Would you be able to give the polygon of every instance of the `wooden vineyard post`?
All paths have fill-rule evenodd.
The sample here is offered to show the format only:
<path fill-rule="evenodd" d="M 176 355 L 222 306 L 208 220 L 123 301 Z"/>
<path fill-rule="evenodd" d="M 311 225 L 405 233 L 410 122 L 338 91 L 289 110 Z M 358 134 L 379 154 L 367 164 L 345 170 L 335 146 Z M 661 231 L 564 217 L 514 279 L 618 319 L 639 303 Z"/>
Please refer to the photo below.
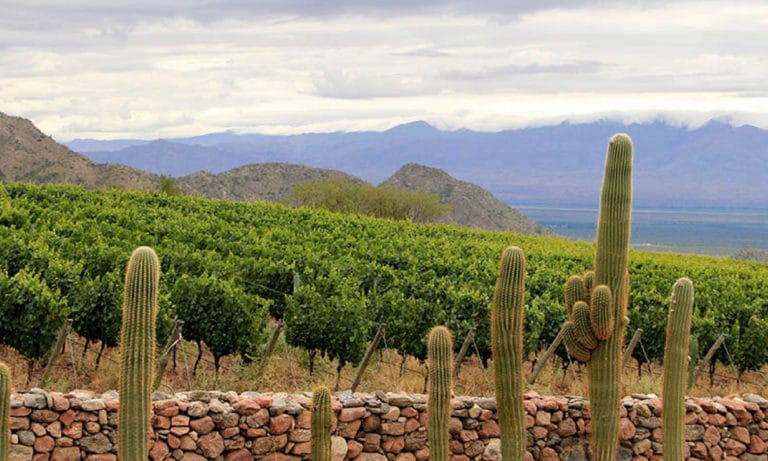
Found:
<path fill-rule="evenodd" d="M 278 319 L 276 327 L 271 336 L 264 355 L 264 361 L 268 360 L 274 350 L 278 339 L 281 332 L 284 327 L 285 323 L 283 319 Z"/>
<path fill-rule="evenodd" d="M 40 387 L 44 387 L 51 373 L 55 360 L 63 349 L 67 337 L 72 327 L 73 319 L 68 318 L 60 329 L 56 343 L 50 350 L 47 363 L 40 382 Z"/>
<path fill-rule="evenodd" d="M 637 345 L 643 332 L 643 329 L 639 328 L 635 330 L 635 332 L 629 344 L 624 352 L 622 363 L 622 367 L 626 367 L 631 357 L 633 352 Z"/>
<path fill-rule="evenodd" d="M 168 339 L 165 347 L 161 355 L 157 361 L 153 386 L 154 389 L 158 389 L 161 383 L 169 358 L 171 351 L 175 349 L 182 336 L 182 328 L 184 324 L 184 320 L 176 319 L 174 322 L 174 326 L 171 334 Z"/>
<path fill-rule="evenodd" d="M 357 373 L 351 386 L 351 391 L 355 392 L 362 378 L 363 373 L 367 367 L 371 357 L 376 349 L 383 336 L 386 325 L 385 323 L 380 324 L 376 334 L 361 363 L 358 369 Z"/>
<path fill-rule="evenodd" d="M 688 392 L 692 389 L 702 369 L 709 364 L 709 363 L 718 349 L 722 346 L 726 338 L 726 334 L 721 334 L 709 350 L 703 359 L 698 363 L 690 376 L 688 384 Z"/>
<path fill-rule="evenodd" d="M 558 333 L 556 337 L 536 364 L 531 374 L 527 380 L 528 384 L 533 384 L 537 377 L 543 367 L 559 346 L 561 344 L 563 336 L 563 329 L 561 328 Z"/>
<path fill-rule="evenodd" d="M 474 340 L 476 333 L 476 327 L 472 327 L 469 331 L 455 360 L 453 370 L 453 377 L 454 379 L 458 377 L 461 365 L 462 362 L 468 351 L 470 346 Z"/>

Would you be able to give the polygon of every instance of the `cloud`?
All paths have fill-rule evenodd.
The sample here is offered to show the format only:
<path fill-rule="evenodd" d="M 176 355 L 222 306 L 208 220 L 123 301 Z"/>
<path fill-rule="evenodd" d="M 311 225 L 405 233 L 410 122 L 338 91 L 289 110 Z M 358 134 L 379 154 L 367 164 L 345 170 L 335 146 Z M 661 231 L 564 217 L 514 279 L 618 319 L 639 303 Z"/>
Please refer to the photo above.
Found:
<path fill-rule="evenodd" d="M 364 74 L 353 71 L 327 69 L 314 80 L 314 94 L 328 98 L 355 99 L 364 99 L 388 97 L 400 97 L 432 94 L 439 92 L 439 88 L 426 84 L 419 76 L 396 75 L 380 75 Z"/>
<path fill-rule="evenodd" d="M 180 136 L 220 130 L 291 132 L 314 130 L 379 129 L 418 118 L 455 128 L 495 129 L 614 112 L 652 114 L 671 111 L 699 120 L 699 114 L 739 113 L 743 119 L 764 123 L 768 105 L 768 62 L 763 47 L 768 38 L 768 6 L 762 2 L 660 2 L 561 0 L 528 1 L 412 0 L 375 1 L 245 0 L 137 0 L 130 2 L 27 0 L 0 0 L 0 111 L 31 117 L 46 131 L 64 139 L 102 131 L 103 136 Z"/>

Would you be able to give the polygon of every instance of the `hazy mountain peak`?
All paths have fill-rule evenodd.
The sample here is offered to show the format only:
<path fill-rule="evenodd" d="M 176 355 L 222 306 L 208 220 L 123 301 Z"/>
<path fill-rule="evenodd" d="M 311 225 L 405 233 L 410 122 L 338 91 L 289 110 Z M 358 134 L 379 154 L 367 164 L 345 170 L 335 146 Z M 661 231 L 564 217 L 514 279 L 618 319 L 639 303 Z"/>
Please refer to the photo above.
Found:
<path fill-rule="evenodd" d="M 414 121 L 395 126 L 385 131 L 384 133 L 403 135 L 412 135 L 431 134 L 441 131 L 425 121 Z"/>

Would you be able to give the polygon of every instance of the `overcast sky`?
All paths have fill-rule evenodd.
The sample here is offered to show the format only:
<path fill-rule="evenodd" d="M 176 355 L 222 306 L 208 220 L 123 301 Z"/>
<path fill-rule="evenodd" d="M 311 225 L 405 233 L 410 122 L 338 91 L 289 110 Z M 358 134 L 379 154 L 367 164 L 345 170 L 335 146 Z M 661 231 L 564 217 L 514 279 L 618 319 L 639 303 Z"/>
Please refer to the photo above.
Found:
<path fill-rule="evenodd" d="M 398 123 L 423 119 L 440 127 L 490 130 L 609 117 L 626 121 L 645 121 L 659 116 L 674 123 L 697 126 L 711 117 L 768 128 L 768 1 L 544 1 L 306 0 L 158 0 L 108 1 L 0 0 L 0 112 L 30 118 L 45 132 L 64 142 L 73 138 L 174 137 L 221 131 L 284 133 L 388 128 Z"/>

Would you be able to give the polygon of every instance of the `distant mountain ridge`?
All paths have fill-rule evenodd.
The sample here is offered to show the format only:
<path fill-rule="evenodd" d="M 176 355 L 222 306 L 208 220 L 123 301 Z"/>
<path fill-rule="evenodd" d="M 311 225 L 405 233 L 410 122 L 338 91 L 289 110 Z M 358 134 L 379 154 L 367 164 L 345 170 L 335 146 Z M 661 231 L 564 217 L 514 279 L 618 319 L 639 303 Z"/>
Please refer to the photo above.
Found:
<path fill-rule="evenodd" d="M 163 180 L 160 176 L 121 164 L 98 164 L 56 142 L 36 128 L 30 121 L 0 113 L 0 182 L 66 183 L 93 189 L 115 188 L 152 191 L 159 189 Z M 178 178 L 175 185 L 186 194 L 226 200 L 251 201 L 257 200 L 281 201 L 300 183 L 341 179 L 358 184 L 366 183 L 361 179 L 340 171 L 283 163 L 260 163 L 246 165 L 216 174 L 200 171 Z M 471 198 L 462 202 L 451 202 L 456 206 L 450 221 L 463 226 L 495 230 L 499 229 L 543 233 L 548 231 L 500 202 L 487 192 L 469 184 L 459 187 L 467 192 L 461 196 Z M 172 166 L 175 161 L 185 166 L 199 153 L 200 149 L 166 141 L 145 143 L 166 153 L 159 156 L 159 165 Z M 430 171 L 433 179 L 425 184 L 435 184 L 442 188 L 461 183 L 441 171 L 417 167 Z M 499 220 L 496 215 L 512 216 L 516 219 Z M 122 146 L 129 152 L 137 148 Z M 204 139 L 216 139 L 215 134 Z M 145 157 L 147 153 L 137 152 Z"/>
<path fill-rule="evenodd" d="M 492 132 L 477 132 L 470 130 L 442 131 L 424 122 L 412 122 L 381 132 L 343 132 L 279 136 L 258 134 L 215 133 L 198 137 L 171 139 L 165 142 L 192 145 L 183 167 L 176 171 L 163 170 L 158 147 L 148 142 L 126 151 L 123 141 L 76 140 L 68 145 L 97 161 L 122 162 L 154 172 L 175 175 L 187 174 L 187 170 L 203 170 L 216 174 L 238 163 L 285 162 L 341 170 L 375 184 L 383 181 L 404 164 L 416 163 L 442 169 L 452 176 L 480 186 L 508 203 L 564 203 L 593 205 L 597 203 L 607 140 L 616 132 L 625 132 L 632 136 L 635 146 L 635 203 L 653 207 L 658 205 L 764 207 L 768 189 L 768 131 L 750 126 L 737 127 L 714 121 L 695 129 L 676 127 L 660 122 L 627 125 L 605 122 L 557 125 Z M 184 157 L 183 150 L 177 146 L 175 155 Z"/>

